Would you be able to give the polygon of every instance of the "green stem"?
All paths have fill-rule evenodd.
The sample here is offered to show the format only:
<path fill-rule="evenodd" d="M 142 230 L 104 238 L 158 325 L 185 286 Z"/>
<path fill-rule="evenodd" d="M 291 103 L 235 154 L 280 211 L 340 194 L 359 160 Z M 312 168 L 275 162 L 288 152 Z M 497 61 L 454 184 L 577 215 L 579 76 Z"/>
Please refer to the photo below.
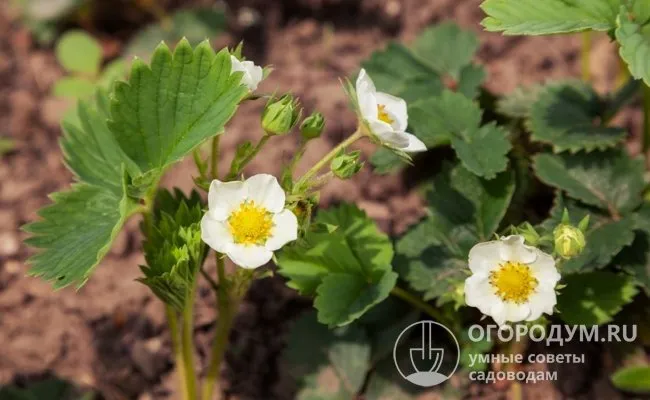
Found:
<path fill-rule="evenodd" d="M 648 157 L 648 151 L 650 148 L 650 88 L 647 84 L 643 84 L 643 107 L 644 111 L 643 138 L 643 150 L 644 156 Z"/>
<path fill-rule="evenodd" d="M 299 188 L 311 179 L 315 175 L 328 163 L 343 149 L 351 145 L 351 144 L 365 136 L 362 130 L 358 128 L 358 130 L 334 148 L 301 177 L 294 187 Z"/>
<path fill-rule="evenodd" d="M 259 152 L 267 142 L 271 136 L 265 134 L 256 145 L 252 151 L 237 165 L 233 165 L 229 174 L 228 175 L 226 180 L 229 181 L 234 179 L 240 174 L 243 169 Z"/>
<path fill-rule="evenodd" d="M 290 169 L 292 176 L 293 174 L 295 169 L 300 160 L 304 154 L 306 150 L 306 147 L 308 142 L 306 140 L 302 140 L 296 152 L 289 165 L 289 171 Z"/>
<path fill-rule="evenodd" d="M 183 366 L 185 373 L 185 381 L 188 399 L 193 400 L 197 399 L 196 374 L 195 376 L 194 362 L 193 319 L 195 292 L 196 290 L 196 279 L 195 279 L 183 310 L 183 319 L 181 341 L 182 339 L 182 352 Z"/>
<path fill-rule="evenodd" d="M 179 330 L 178 319 L 175 311 L 170 306 L 166 306 L 165 308 L 171 340 L 175 363 L 178 369 L 178 373 L 180 382 L 180 386 L 179 388 L 182 392 L 182 398 L 185 400 L 193 400 L 188 397 L 186 381 L 186 376 L 183 359 L 181 339 L 179 335 Z"/>
<path fill-rule="evenodd" d="M 213 138 L 212 142 L 211 153 L 211 157 L 210 161 L 211 163 L 210 174 L 213 179 L 218 179 L 218 164 L 220 137 L 220 135 L 218 135 Z"/>
<path fill-rule="evenodd" d="M 585 31 L 581 33 L 582 42 L 581 55 L 581 66 L 582 80 L 586 82 L 590 82 L 590 59 L 591 43 L 591 39 L 592 31 Z"/>
<path fill-rule="evenodd" d="M 417 309 L 427 314 L 436 320 L 443 323 L 447 322 L 445 317 L 436 309 L 415 295 L 397 286 L 396 286 L 391 290 L 391 294 L 405 301 L 413 306 Z"/>
<path fill-rule="evenodd" d="M 221 364 L 223 359 L 229 336 L 233 323 L 236 310 L 237 302 L 232 299 L 228 292 L 228 286 L 226 281 L 224 261 L 218 252 L 216 255 L 218 279 L 218 303 L 219 313 L 215 336 L 211 353 L 211 358 L 206 377 L 203 384 L 202 395 L 202 400 L 211 400 L 214 393 L 215 388 L 219 375 Z"/>

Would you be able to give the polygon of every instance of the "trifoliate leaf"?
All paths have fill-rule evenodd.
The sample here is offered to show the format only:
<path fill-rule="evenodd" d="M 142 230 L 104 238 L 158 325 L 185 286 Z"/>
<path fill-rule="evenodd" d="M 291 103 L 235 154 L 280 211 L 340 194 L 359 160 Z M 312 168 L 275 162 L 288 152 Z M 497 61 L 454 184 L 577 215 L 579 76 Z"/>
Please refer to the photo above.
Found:
<path fill-rule="evenodd" d="M 646 394 L 650 393 L 650 366 L 644 366 L 640 365 L 636 366 L 625 367 L 617 370 L 611 377 L 612 384 L 618 389 L 623 391 L 642 394 Z"/>
<path fill-rule="evenodd" d="M 459 93 L 444 91 L 441 95 L 427 100 L 416 102 L 409 107 L 411 125 L 418 136 L 429 148 L 447 141 L 451 143 L 465 167 L 477 175 L 490 179 L 507 167 L 508 160 L 506 156 L 511 147 L 507 134 L 503 129 L 493 124 L 480 126 L 482 111 L 476 103 Z"/>
<path fill-rule="evenodd" d="M 616 38 L 620 45 L 619 53 L 621 57 L 627 64 L 630 72 L 632 76 L 638 79 L 643 79 L 646 85 L 650 85 L 650 25 L 647 24 L 648 15 L 646 13 L 650 14 L 647 10 L 648 6 L 637 2 L 638 11 L 640 12 L 639 18 L 635 18 L 634 14 L 626 12 L 623 7 L 617 21 L 617 27 L 615 32 Z"/>
<path fill-rule="evenodd" d="M 481 22 L 487 31 L 502 32 L 507 35 L 538 35 L 575 32 L 588 30 L 607 31 L 614 28 L 620 5 L 620 0 L 546 0 L 542 1 L 534 0 L 485 0 L 480 6 L 488 16 Z"/>
<path fill-rule="evenodd" d="M 502 114 L 512 118 L 524 119 L 529 117 L 532 107 L 536 102 L 540 91 L 542 87 L 541 85 L 533 85 L 529 86 L 520 86 L 518 87 L 510 93 L 500 98 L 497 102 L 497 111 Z"/>
<path fill-rule="evenodd" d="M 619 220 L 615 220 L 598 210 L 583 205 L 574 200 L 566 199 L 560 195 L 556 200 L 549 219 L 542 224 L 545 232 L 550 232 L 561 223 L 563 211 L 568 210 L 571 225 L 576 226 L 585 216 L 590 215 L 590 223 L 585 233 L 586 245 L 583 251 L 577 256 L 563 262 L 561 268 L 563 274 L 580 273 L 596 270 L 608 266 L 614 257 L 633 242 L 634 238 L 635 220 L 634 216 L 626 216 Z"/>
<path fill-rule="evenodd" d="M 134 61 L 128 82 L 117 82 L 111 106 L 111 120 L 109 126 L 121 147 L 143 171 L 162 169 L 183 157 L 206 139 L 222 132 L 224 125 L 233 114 L 238 104 L 248 91 L 240 84 L 241 74 L 231 74 L 230 55 L 225 49 L 215 54 L 207 41 L 200 44 L 193 51 L 187 40 L 182 40 L 177 46 L 173 55 L 164 43 L 158 46 L 152 58 L 151 67 L 138 60 Z"/>
<path fill-rule="evenodd" d="M 96 87 L 94 83 L 88 79 L 81 77 L 76 77 L 73 76 L 69 77 L 64 77 L 56 81 L 52 89 L 52 94 L 57 97 L 73 99 L 87 98 L 94 94 Z"/>
<path fill-rule="evenodd" d="M 624 151 L 612 151 L 556 155 L 552 154 L 540 154 L 534 158 L 534 168 L 537 175 L 543 182 L 562 190 L 566 191 L 567 195 L 583 202 L 609 211 L 613 217 L 631 211 L 641 203 L 641 194 L 644 185 L 643 180 L 644 167 L 642 159 L 629 157 Z"/>
<path fill-rule="evenodd" d="M 622 128 L 603 126 L 601 122 L 593 123 L 601 118 L 601 114 L 604 109 L 604 103 L 590 86 L 581 82 L 569 82 L 550 85 L 542 89 L 532 107 L 530 115 L 530 125 L 532 132 L 532 139 L 552 145 L 555 152 L 569 151 L 574 153 L 580 150 L 591 151 L 615 146 L 625 138 L 626 131 Z"/>
<path fill-rule="evenodd" d="M 68 71 L 92 75 L 96 75 L 99 69 L 102 58 L 102 50 L 100 45 L 93 37 L 81 30 L 73 30 L 67 32 L 61 37 L 57 43 L 55 51 L 57 59 L 62 66 Z"/>
<path fill-rule="evenodd" d="M 453 169 L 440 174 L 436 179 L 429 196 L 430 215 L 411 229 L 396 242 L 395 266 L 402 278 L 408 282 L 415 290 L 424 292 L 424 299 L 433 299 L 453 292 L 466 276 L 467 270 L 467 256 L 471 247 L 480 241 L 488 240 L 496 229 L 508 206 L 514 192 L 514 173 L 505 172 L 489 182 L 475 176 L 459 165 Z"/>
<path fill-rule="evenodd" d="M 412 45 L 413 52 L 416 56 L 440 75 L 448 75 L 457 80 L 461 77 L 461 70 L 470 64 L 479 44 L 478 39 L 475 33 L 470 31 L 461 30 L 459 26 L 451 22 L 444 22 L 427 29 L 421 33 Z"/>
<path fill-rule="evenodd" d="M 371 344 L 364 329 L 356 325 L 331 330 L 319 323 L 313 313 L 308 313 L 296 321 L 290 331 L 287 349 L 283 358 L 288 367 L 289 372 L 297 381 L 299 388 L 296 398 L 302 400 L 334 400 L 352 398 L 362 389 L 367 374 L 371 367 Z"/>
<path fill-rule="evenodd" d="M 175 44 L 185 37 L 192 45 L 196 45 L 205 39 L 212 40 L 226 28 L 226 19 L 223 10 L 212 8 L 194 8 L 192 9 L 184 9 L 173 13 L 170 17 L 158 22 L 148 25 L 134 35 L 133 39 L 126 46 L 125 55 L 129 58 L 136 57 L 148 60 L 153 49 L 161 42 Z"/>
<path fill-rule="evenodd" d="M 486 76 L 486 71 L 482 66 L 470 64 L 463 67 L 460 71 L 460 75 L 457 84 L 456 91 L 462 94 L 469 98 L 475 98 L 477 95 L 480 87 Z"/>
<path fill-rule="evenodd" d="M 337 225 L 338 229 L 330 233 L 316 232 L 308 232 L 305 238 L 305 244 L 298 243 L 284 248 L 277 256 L 278 272 L 289 279 L 288 285 L 306 295 L 316 295 L 315 306 L 318 310 L 319 322 L 333 326 L 346 325 L 386 298 L 395 284 L 397 276 L 391 269 L 393 254 L 392 246 L 387 236 L 379 231 L 373 221 L 366 216 L 364 212 L 352 205 L 342 205 L 332 209 L 320 211 L 315 219 L 315 223 Z"/>
<path fill-rule="evenodd" d="M 30 274 L 53 282 L 57 289 L 76 282 L 78 287 L 84 284 L 93 270 L 108 251 L 111 244 L 127 218 L 136 210 L 138 203 L 127 197 L 123 190 L 119 194 L 110 189 L 86 184 L 76 184 L 71 190 L 52 194 L 53 204 L 42 209 L 38 213 L 42 220 L 28 224 L 22 228 L 33 235 L 24 242 L 42 251 L 30 258 L 29 262 L 32 266 Z"/>
<path fill-rule="evenodd" d="M 567 275 L 562 282 L 567 286 L 559 293 L 557 306 L 561 318 L 567 323 L 573 325 L 600 325 L 610 322 L 625 304 L 629 303 L 638 292 L 633 278 L 627 275 L 604 271 L 596 271 L 584 274 Z"/>

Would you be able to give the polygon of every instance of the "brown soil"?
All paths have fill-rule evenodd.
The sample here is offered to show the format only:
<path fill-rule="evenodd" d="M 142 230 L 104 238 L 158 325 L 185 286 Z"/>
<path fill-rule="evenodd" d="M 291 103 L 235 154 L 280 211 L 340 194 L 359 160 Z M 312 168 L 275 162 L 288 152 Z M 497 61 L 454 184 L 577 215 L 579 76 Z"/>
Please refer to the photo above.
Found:
<path fill-rule="evenodd" d="M 54 292 L 46 282 L 25 276 L 28 249 L 21 243 L 25 236 L 18 227 L 36 218 L 35 211 L 48 203 L 47 194 L 68 187 L 72 179 L 62 162 L 57 140 L 60 135 L 58 120 L 65 105 L 49 95 L 50 86 L 62 73 L 49 49 L 38 48 L 4 2 L 0 5 L 0 135 L 16 139 L 17 149 L 0 160 L 0 385 L 50 372 L 79 384 L 96 387 L 109 399 L 177 399 L 176 374 L 171 362 L 168 337 L 162 307 L 136 280 L 141 259 L 137 221 L 131 221 L 90 281 L 78 291 L 70 288 Z M 308 112 L 316 108 L 328 117 L 327 132 L 309 148 L 302 165 L 310 165 L 354 129 L 355 120 L 337 78 L 354 74 L 361 60 L 390 40 L 410 41 L 428 24 L 448 18 L 480 34 L 481 46 L 477 60 L 485 64 L 489 73 L 487 87 L 498 93 L 508 92 L 518 85 L 577 75 L 579 37 L 520 38 L 484 33 L 479 25 L 482 15 L 478 0 L 343 0 L 232 1 L 232 31 L 217 42 L 233 44 L 245 37 L 247 56 L 261 63 L 274 65 L 275 71 L 262 87 L 263 91 L 291 91 L 300 97 Z M 228 394 L 241 399 L 290 399 L 295 388 L 279 365 L 278 357 L 282 349 L 288 321 L 310 304 L 285 286 L 279 277 L 256 282 L 239 312 L 224 373 Z M 389 233 L 400 232 L 423 216 L 423 204 L 418 195 L 406 189 L 402 176 L 377 177 L 366 169 L 352 180 L 331 184 L 322 191 L 322 202 L 355 201 Z M 263 103 L 244 104 L 224 135 L 225 156 L 219 167 L 227 168 L 235 146 L 246 139 L 255 140 L 259 134 L 259 117 Z M 248 168 L 248 172 L 279 173 L 281 163 L 289 159 L 298 142 L 295 135 L 274 139 L 268 150 Z M 196 331 L 201 366 L 205 366 L 210 330 L 216 318 L 211 291 L 201 288 Z M 607 38 L 598 37 L 595 44 L 593 72 L 598 89 L 611 88 L 617 65 Z M 191 189 L 192 162 L 184 162 L 167 175 L 165 185 Z M 563 398 L 553 384 L 526 385 L 524 392 L 531 398 Z M 476 398 L 506 398 L 504 387 L 472 387 L 470 395 Z M 360 148 L 369 156 L 374 146 L 363 143 Z M 117 41 L 107 36 L 108 44 Z"/>

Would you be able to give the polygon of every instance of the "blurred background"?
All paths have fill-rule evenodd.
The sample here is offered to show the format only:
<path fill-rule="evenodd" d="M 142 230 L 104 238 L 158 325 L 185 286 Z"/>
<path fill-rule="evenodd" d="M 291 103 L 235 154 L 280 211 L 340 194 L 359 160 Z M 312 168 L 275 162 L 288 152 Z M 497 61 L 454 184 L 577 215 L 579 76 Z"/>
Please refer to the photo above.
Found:
<path fill-rule="evenodd" d="M 69 288 L 55 292 L 47 282 L 25 276 L 28 253 L 19 226 L 36 219 L 36 210 L 48 203 L 47 194 L 68 187 L 73 177 L 64 167 L 58 143 L 61 119 L 72 111 L 76 100 L 124 75 L 134 55 L 146 59 L 161 39 L 173 44 L 184 35 L 194 43 L 208 37 L 216 48 L 244 43 L 244 55 L 258 64 L 273 65 L 274 71 L 259 89 L 263 92 L 291 92 L 301 99 L 307 114 L 316 109 L 327 117 L 327 131 L 307 150 L 300 173 L 355 129 L 356 120 L 338 79 L 355 75 L 364 59 L 393 40 L 408 42 L 432 23 L 450 20 L 479 35 L 480 45 L 476 61 L 487 69 L 486 88 L 496 93 L 507 93 L 521 85 L 579 75 L 579 36 L 509 37 L 484 32 L 479 24 L 483 16 L 478 0 L 159 0 L 1 0 L 0 11 L 0 385 L 22 385 L 56 375 L 82 387 L 93 387 L 106 399 L 177 399 L 176 382 L 162 305 L 137 281 L 141 259 L 137 221 L 130 222 L 90 281 L 79 291 Z M 276 278 L 256 281 L 237 317 L 224 375 L 226 393 L 233 399 L 292 399 L 296 389 L 284 370 L 279 355 L 285 343 L 289 320 L 311 305 Z M 356 202 L 389 234 L 401 233 L 423 215 L 422 198 L 410 188 L 409 175 L 377 176 L 367 167 L 350 181 L 335 181 L 324 188 L 321 199 L 323 206 L 342 200 Z M 237 144 L 259 138 L 262 102 L 246 102 L 227 128 L 220 168 L 228 168 Z M 605 35 L 594 37 L 592 52 L 592 81 L 600 91 L 613 90 L 618 67 L 614 49 Z M 266 172 L 277 175 L 298 144 L 298 134 L 274 139 L 248 169 L 248 173 Z M 200 359 L 204 364 L 215 317 L 213 297 L 207 287 L 201 290 L 196 331 Z M 559 375 L 572 380 L 554 385 L 545 381 L 526 389 L 531 398 L 562 398 L 562 393 L 591 380 L 589 367 Z M 190 190 L 195 169 L 190 159 L 167 174 L 164 185 Z M 470 387 L 468 394 L 475 398 L 503 398 L 499 387 Z M 636 134 L 642 117 L 633 109 L 625 111 L 619 121 Z M 366 141 L 358 146 L 368 156 L 375 147 Z M 436 392 L 423 395 L 422 399 L 442 398 Z M 598 391 L 598 381 L 590 390 Z"/>

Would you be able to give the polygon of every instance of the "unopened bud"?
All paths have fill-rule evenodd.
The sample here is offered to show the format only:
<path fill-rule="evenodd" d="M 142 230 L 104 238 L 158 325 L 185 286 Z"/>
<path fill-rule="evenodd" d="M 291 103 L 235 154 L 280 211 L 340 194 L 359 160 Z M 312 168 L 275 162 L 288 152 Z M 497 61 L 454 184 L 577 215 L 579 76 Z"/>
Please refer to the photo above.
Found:
<path fill-rule="evenodd" d="M 324 118 L 321 113 L 315 112 L 306 118 L 305 118 L 300 127 L 301 133 L 304 139 L 308 140 L 318 138 L 321 134 L 323 130 L 325 123 Z"/>
<path fill-rule="evenodd" d="M 337 156 L 332 160 L 331 165 L 331 170 L 335 176 L 341 179 L 348 179 L 355 175 L 363 166 L 363 162 L 360 162 L 361 151 L 354 151 L 347 154 L 341 154 Z"/>
<path fill-rule="evenodd" d="M 525 222 L 516 228 L 516 233 L 524 237 L 525 241 L 528 245 L 535 246 L 539 244 L 541 238 L 539 234 L 533 226 L 529 222 Z"/>
<path fill-rule="evenodd" d="M 586 241 L 585 236 L 582 230 L 569 224 L 560 224 L 555 229 L 553 233 L 554 237 L 555 250 L 558 255 L 566 259 L 574 257 L 580 254 L 584 249 L 586 245 Z"/>
<path fill-rule="evenodd" d="M 262 115 L 262 126 L 265 132 L 270 135 L 283 135 L 291 131 L 299 119 L 302 112 L 298 101 L 290 95 L 285 95 L 277 100 L 273 99 L 267 103 Z"/>

